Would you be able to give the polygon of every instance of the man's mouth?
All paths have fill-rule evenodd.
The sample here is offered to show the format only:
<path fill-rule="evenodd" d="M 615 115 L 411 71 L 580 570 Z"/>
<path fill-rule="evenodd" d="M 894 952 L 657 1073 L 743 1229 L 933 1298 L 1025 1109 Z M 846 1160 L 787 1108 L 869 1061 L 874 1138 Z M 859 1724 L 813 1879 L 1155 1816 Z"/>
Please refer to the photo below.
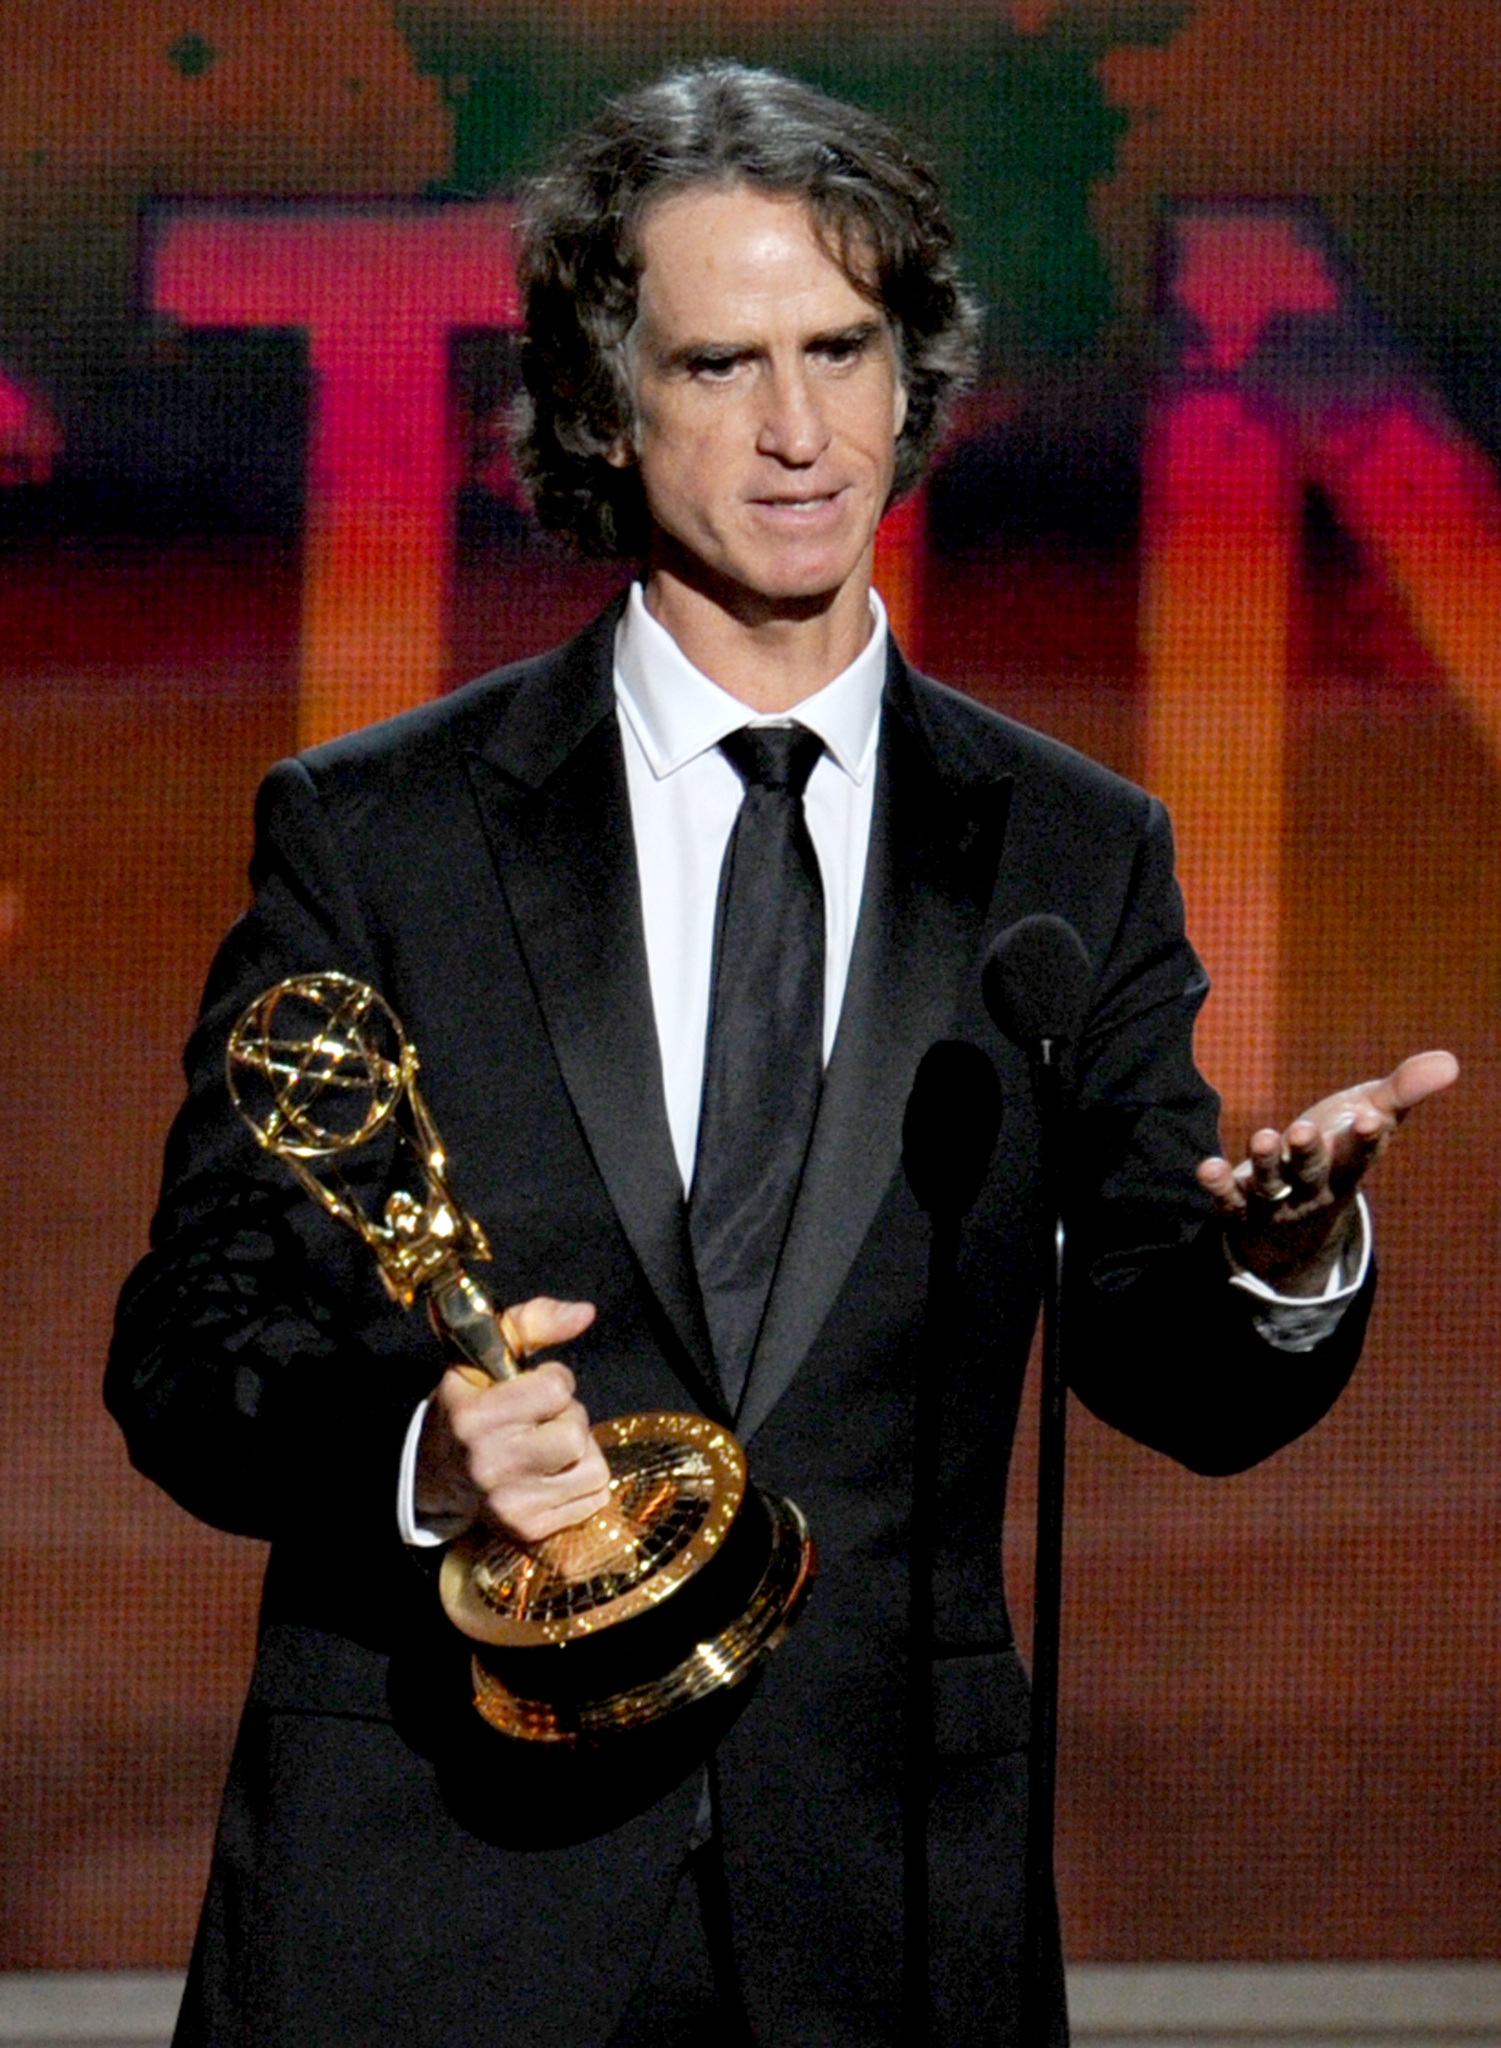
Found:
<path fill-rule="evenodd" d="M 831 504 L 842 495 L 842 486 L 824 492 L 795 496 L 770 496 L 756 498 L 753 502 L 761 506 L 778 511 L 814 510 Z"/>

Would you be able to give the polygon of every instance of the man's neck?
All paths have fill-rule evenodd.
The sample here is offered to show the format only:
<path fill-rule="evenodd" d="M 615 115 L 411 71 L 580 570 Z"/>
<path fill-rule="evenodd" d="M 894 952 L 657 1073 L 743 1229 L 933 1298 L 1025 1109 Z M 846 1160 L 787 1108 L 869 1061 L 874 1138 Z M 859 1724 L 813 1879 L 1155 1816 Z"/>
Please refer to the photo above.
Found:
<path fill-rule="evenodd" d="M 872 622 L 869 576 L 852 579 L 824 603 L 780 606 L 758 599 L 730 603 L 653 565 L 644 582 L 646 607 L 697 669 L 760 715 L 789 711 L 848 669 L 870 638 Z"/>

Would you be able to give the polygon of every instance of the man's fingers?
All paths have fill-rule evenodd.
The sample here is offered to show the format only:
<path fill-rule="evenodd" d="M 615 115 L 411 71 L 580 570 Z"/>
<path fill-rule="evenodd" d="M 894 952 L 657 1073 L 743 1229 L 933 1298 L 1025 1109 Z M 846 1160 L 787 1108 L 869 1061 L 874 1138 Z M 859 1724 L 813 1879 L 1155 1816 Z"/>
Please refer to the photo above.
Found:
<path fill-rule="evenodd" d="M 599 1488 L 559 1500 L 556 1490 L 531 1500 L 521 1500 L 508 1495 L 503 1511 L 493 1499 L 485 1504 L 493 1519 L 527 1544 L 535 1544 L 583 1521 L 611 1505 L 612 1497 L 607 1483 Z"/>
<path fill-rule="evenodd" d="M 488 1445 L 475 1473 L 484 1495 L 486 1513 L 524 1541 L 533 1542 L 581 1521 L 610 1503 L 610 1471 L 579 1404 L 573 1402 L 566 1413 L 525 1434 Z"/>
<path fill-rule="evenodd" d="M 1284 1142 L 1282 1133 L 1267 1126 L 1253 1134 L 1248 1144 L 1247 1192 L 1253 1197 L 1269 1202 L 1277 1202 L 1286 1198 L 1287 1183 L 1284 1168 Z"/>
<path fill-rule="evenodd" d="M 1366 1168 L 1383 1150 L 1399 1123 L 1412 1108 L 1451 1085 L 1459 1073 L 1458 1061 L 1448 1051 L 1434 1050 L 1407 1057 L 1384 1079 L 1362 1083 L 1325 1097 L 1279 1132 L 1268 1125 L 1250 1138 L 1245 1159 L 1234 1168 L 1220 1155 L 1201 1161 L 1196 1174 L 1223 1221 L 1242 1231 L 1274 1224 L 1280 1228 L 1302 1213 L 1347 1206 Z"/>
<path fill-rule="evenodd" d="M 515 1436 L 488 1439 L 477 1447 L 471 1461 L 471 1476 L 478 1489 L 493 1501 L 503 1501 L 509 1488 L 517 1499 L 539 1498 L 560 1505 L 608 1485 L 608 1470 L 601 1452 L 586 1428 L 571 1416 L 561 1418 L 522 1439 Z"/>
<path fill-rule="evenodd" d="M 443 1411 L 465 1482 L 475 1490 L 488 1516 L 523 1541 L 535 1542 L 594 1513 L 609 1502 L 609 1468 L 591 1433 L 588 1413 L 576 1396 L 574 1375 L 560 1359 L 548 1358 L 511 1379 L 476 1388 L 455 1369 L 445 1375 L 434 1406 Z M 580 1335 L 595 1319 L 593 1304 L 537 1297 L 506 1310 L 500 1320 L 509 1348 L 521 1360 Z"/>
<path fill-rule="evenodd" d="M 1331 1164 L 1330 1150 L 1322 1132 L 1312 1120 L 1300 1118 L 1290 1126 L 1284 1136 L 1285 1152 L 1285 1178 L 1290 1182 L 1305 1189 L 1321 1187 L 1328 1180 Z"/>
<path fill-rule="evenodd" d="M 1227 1158 L 1216 1155 L 1202 1161 L 1196 1170 L 1199 1183 L 1211 1197 L 1220 1215 L 1227 1219 L 1243 1216 L 1246 1208 L 1246 1200 L 1242 1185 Z"/>
<path fill-rule="evenodd" d="M 568 1480 L 587 1467 L 580 1490 L 588 1491 L 605 1482 L 603 1456 L 590 1433 L 589 1420 L 580 1403 L 573 1402 L 563 1413 L 536 1427 L 530 1434 L 525 1446 L 525 1467 L 528 1475 L 545 1481 Z"/>
<path fill-rule="evenodd" d="M 530 1429 L 561 1413 L 574 1398 L 575 1382 L 571 1371 L 561 1360 L 549 1360 L 509 1381 L 489 1382 L 478 1390 L 458 1368 L 451 1368 L 440 1384 L 440 1395 L 453 1417 L 456 1433 L 468 1441 L 485 1433 L 505 1429 Z"/>

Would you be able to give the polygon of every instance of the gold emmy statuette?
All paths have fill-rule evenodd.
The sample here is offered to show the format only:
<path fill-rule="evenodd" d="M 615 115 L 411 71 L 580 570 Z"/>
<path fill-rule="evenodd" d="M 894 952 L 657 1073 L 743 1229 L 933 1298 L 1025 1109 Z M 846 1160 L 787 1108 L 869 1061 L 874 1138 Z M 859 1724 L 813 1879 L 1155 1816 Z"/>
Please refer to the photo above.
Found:
<path fill-rule="evenodd" d="M 611 1504 L 588 1520 L 531 1546 L 480 1523 L 448 1548 L 439 1587 L 447 1616 L 476 1646 L 472 1662 L 476 1708 L 494 1728 L 522 1740 L 569 1743 L 639 1726 L 740 1683 L 782 1638 L 800 1610 L 814 1571 L 814 1552 L 805 1519 L 796 1505 L 749 1483 L 743 1449 L 728 1431 L 699 1414 L 646 1413 L 595 1425 L 611 1474 Z M 389 1295 L 409 1308 L 421 1297 L 446 1351 L 474 1379 L 505 1380 L 521 1372 L 498 1315 L 464 1263 L 490 1259 L 488 1241 L 448 1188 L 446 1152 L 417 1086 L 418 1057 L 392 1010 L 370 986 L 331 971 L 288 978 L 266 991 L 243 1013 L 228 1042 L 227 1069 L 231 1098 L 263 1147 L 284 1163 L 314 1199 L 371 1247 Z M 389 1128 L 403 1174 L 373 1222 L 344 1181 L 339 1162 Z"/>

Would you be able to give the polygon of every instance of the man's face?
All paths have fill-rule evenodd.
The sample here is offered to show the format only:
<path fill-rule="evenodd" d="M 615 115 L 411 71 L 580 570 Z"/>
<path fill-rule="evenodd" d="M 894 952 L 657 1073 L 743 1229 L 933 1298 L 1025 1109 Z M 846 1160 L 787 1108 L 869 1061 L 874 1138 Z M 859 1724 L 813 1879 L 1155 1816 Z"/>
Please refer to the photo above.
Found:
<path fill-rule="evenodd" d="M 802 201 L 734 187 L 696 189 L 662 201 L 645 221 L 638 319 L 630 343 L 636 414 L 633 432 L 611 459 L 637 462 L 657 538 L 653 563 L 689 577 L 738 614 L 804 610 L 868 583 L 875 530 L 886 505 L 906 402 L 890 330 L 882 312 L 856 290 L 821 242 Z"/>

